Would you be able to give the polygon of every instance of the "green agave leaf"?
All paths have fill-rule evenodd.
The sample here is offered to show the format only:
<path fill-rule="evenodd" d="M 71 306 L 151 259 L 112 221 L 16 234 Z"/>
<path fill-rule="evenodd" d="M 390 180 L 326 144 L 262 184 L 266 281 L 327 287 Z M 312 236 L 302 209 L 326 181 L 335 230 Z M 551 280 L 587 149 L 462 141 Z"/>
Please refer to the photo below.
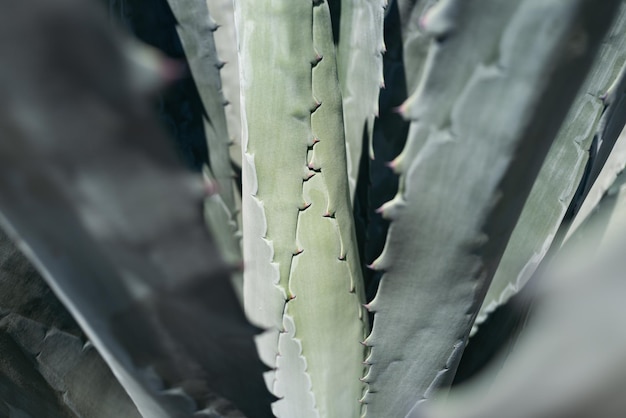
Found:
<path fill-rule="evenodd" d="M 624 276 L 625 266 L 623 253 L 626 222 L 626 173 L 622 172 L 584 225 L 575 232 L 559 254 L 534 296 L 538 301 L 535 312 L 515 348 L 502 367 L 490 367 L 482 376 L 451 392 L 446 402 L 426 403 L 415 409 L 409 417 L 434 418 L 498 418 L 504 416 L 514 418 L 594 417 L 609 418 L 623 416 L 626 412 L 626 404 L 622 390 L 626 377 L 624 354 L 626 350 L 626 335 L 623 331 L 623 319 L 626 314 L 622 296 L 626 290 Z"/>
<path fill-rule="evenodd" d="M 598 52 L 597 57 L 562 126 L 548 154 L 526 203 L 493 279 L 476 320 L 475 327 L 483 322 L 491 312 L 507 301 L 523 287 L 533 274 L 551 245 L 579 183 L 589 159 L 589 150 L 601 124 L 601 114 L 607 114 L 605 102 L 602 98 L 614 82 L 622 76 L 620 71 L 626 60 L 626 4 L 622 3 L 614 23 L 608 32 Z"/>
<path fill-rule="evenodd" d="M 231 167 L 229 147 L 231 142 L 227 128 L 225 112 L 226 100 L 222 93 L 222 83 L 219 70 L 225 65 L 218 57 L 213 33 L 218 30 L 218 26 L 210 15 L 206 0 L 167 0 L 178 23 L 177 29 L 197 87 L 205 109 L 205 130 L 209 151 L 209 164 L 212 174 L 219 186 L 219 192 L 232 215 L 236 212 L 233 186 L 233 172 Z"/>
<path fill-rule="evenodd" d="M 273 399 L 262 384 L 263 364 L 256 358 L 253 337 L 259 332 L 245 320 L 229 280 L 229 271 L 204 227 L 200 208 L 204 193 L 201 180 L 186 171 L 172 153 L 146 106 L 134 95 L 124 72 L 124 59 L 107 20 L 93 4 L 72 0 L 51 3 L 43 0 L 30 0 L 10 5 L 0 17 L 0 59 L 11 62 L 20 71 L 0 71 L 0 105 L 5 109 L 0 118 L 0 224 L 33 263 L 84 330 L 145 417 L 188 417 L 205 408 L 205 402 L 218 395 L 236 403 L 244 413 L 256 416 L 271 416 L 269 405 Z M 40 30 L 33 33 L 22 23 L 27 21 Z M 38 50 L 58 52 L 45 55 Z M 50 30 L 61 25 L 64 31 Z M 12 40 L 21 38 L 20 46 Z"/>
<path fill-rule="evenodd" d="M 242 152 L 241 147 L 241 122 L 239 73 L 238 52 L 236 32 L 234 17 L 234 7 L 233 0 L 206 0 L 209 9 L 214 20 L 218 27 L 213 33 L 217 55 L 225 65 L 220 71 L 223 94 L 227 102 L 225 112 L 228 131 L 231 143 L 230 154 L 231 159 L 237 166 L 241 167 Z"/>
<path fill-rule="evenodd" d="M 347 175 L 341 104 L 329 10 L 326 2 L 266 0 L 236 3 L 244 108 L 243 163 L 244 275 L 244 298 L 247 314 L 257 325 L 271 329 L 259 342 L 261 357 L 277 370 L 275 374 L 267 377 L 276 395 L 284 397 L 275 405 L 274 412 L 281 417 L 358 417 L 361 412 L 360 398 L 365 386 L 359 379 L 364 371 L 365 347 L 358 343 L 365 337 L 368 322 L 361 305 L 364 298 L 353 224 Z"/>
<path fill-rule="evenodd" d="M 378 99 L 380 87 L 384 86 L 382 68 L 382 55 L 385 49 L 383 35 L 384 8 L 386 7 L 386 0 L 349 0 L 341 2 L 340 31 L 337 49 L 337 65 L 342 97 L 347 160 L 347 167 L 351 199 L 354 200 L 364 136 L 368 138 L 370 157 L 374 157 L 372 142 L 374 118 L 378 116 Z"/>
<path fill-rule="evenodd" d="M 528 0 L 520 2 L 445 0 L 437 3 L 424 17 L 423 23 L 427 32 L 433 36 L 423 76 L 415 93 L 403 106 L 404 113 L 412 122 L 406 147 L 392 165 L 402 176 L 397 198 L 380 208 L 384 216 L 392 221 L 385 249 L 371 267 L 385 271 L 377 295 L 368 307 L 375 313 L 373 330 L 365 343 L 372 348 L 367 361 L 371 366 L 367 375 L 368 391 L 363 400 L 367 405 L 367 416 L 405 416 L 419 400 L 432 397 L 436 389 L 448 386 L 454 374 L 482 300 L 543 160 L 590 65 L 596 50 L 619 2 L 567 1 Z"/>

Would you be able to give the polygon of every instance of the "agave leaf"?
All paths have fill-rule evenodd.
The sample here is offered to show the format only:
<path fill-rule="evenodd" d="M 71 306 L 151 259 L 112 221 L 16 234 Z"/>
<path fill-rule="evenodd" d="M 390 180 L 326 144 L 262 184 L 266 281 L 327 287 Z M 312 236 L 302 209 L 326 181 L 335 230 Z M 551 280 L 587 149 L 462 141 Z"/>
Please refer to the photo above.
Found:
<path fill-rule="evenodd" d="M 589 149 L 601 123 L 601 115 L 606 112 L 602 97 L 621 76 L 620 71 L 626 60 L 626 3 L 622 3 L 615 20 L 598 52 L 598 56 L 574 102 L 548 154 L 527 201 L 490 286 L 480 311 L 476 319 L 475 327 L 480 324 L 499 306 L 505 303 L 524 286 L 533 274 L 551 245 L 580 181 L 589 158 Z"/>
<path fill-rule="evenodd" d="M 378 102 L 379 90 L 383 86 L 382 55 L 385 49 L 383 38 L 383 23 L 386 0 L 350 0 L 341 2 L 340 29 L 337 57 L 338 73 L 342 95 L 347 161 L 347 167 L 351 199 L 354 199 L 364 136 L 368 138 L 370 157 L 374 157 L 372 141 L 374 120 L 378 115 Z"/>
<path fill-rule="evenodd" d="M 5 336 L 10 336 L 52 389 L 57 393 L 57 397 L 64 402 L 67 410 L 79 417 L 84 416 L 98 418 L 105 418 L 113 416 L 120 416 L 132 418 L 142 418 L 137 409 L 113 375 L 92 344 L 86 344 L 78 337 L 53 328 L 47 328 L 41 324 L 15 314 L 9 314 L 0 320 L 1 333 Z M 19 367 L 19 363 L 13 367 Z"/>
<path fill-rule="evenodd" d="M 385 248 L 372 267 L 385 271 L 377 294 L 369 308 L 375 313 L 373 331 L 366 341 L 372 352 L 367 360 L 372 365 L 365 379 L 369 386 L 365 399 L 368 416 L 405 416 L 416 400 L 432 397 L 436 389 L 446 386 L 452 379 L 480 304 L 542 162 L 589 67 L 618 2 L 605 2 L 600 9 L 595 1 L 529 0 L 521 2 L 443 0 L 436 4 L 424 18 L 425 28 L 433 37 L 425 70 L 416 93 L 403 106 L 405 114 L 412 122 L 406 147 L 392 165 L 401 175 L 400 189 L 396 198 L 381 208 L 383 215 L 392 221 Z"/>
<path fill-rule="evenodd" d="M 614 147 L 597 179 L 592 187 L 569 228 L 564 242 L 566 242 L 593 212 L 603 196 L 615 182 L 617 175 L 623 171 L 626 166 L 626 130 L 623 130 L 615 144 Z"/>
<path fill-rule="evenodd" d="M 245 320 L 229 281 L 229 271 L 203 227 L 201 180 L 186 171 L 168 149 L 167 142 L 143 103 L 133 93 L 125 74 L 122 54 L 105 18 L 93 4 L 71 0 L 53 2 L 30 0 L 7 6 L 0 19 L 0 57 L 21 70 L 0 71 L 1 107 L 5 109 L 0 118 L 0 223 L 38 269 L 87 334 L 145 417 L 186 417 L 205 407 L 204 402 L 216 393 L 237 403 L 244 412 L 260 416 L 270 416 L 269 403 L 272 398 L 263 386 L 261 375 L 264 369 L 254 354 L 253 337 L 258 331 Z M 42 31 L 31 33 L 22 23 L 27 20 Z M 23 40 L 15 45 L 15 36 Z"/>
<path fill-rule="evenodd" d="M 401 29 L 404 47 L 404 57 L 405 73 L 407 77 L 408 92 L 414 92 L 421 77 L 427 55 L 430 38 L 421 26 L 422 18 L 426 11 L 432 7 L 438 0 L 397 0 L 402 29 Z"/>
<path fill-rule="evenodd" d="M 230 161 L 229 152 L 230 141 L 226 121 L 225 110 L 226 100 L 222 93 L 222 83 L 220 75 L 220 70 L 225 64 L 218 58 L 213 33 L 219 29 L 209 12 L 206 0 L 195 0 L 191 1 L 177 0 L 167 0 L 178 23 L 177 30 L 188 61 L 205 110 L 205 130 L 209 151 L 209 167 L 219 186 L 219 192 L 232 215 L 236 212 L 233 186 L 233 172 Z"/>
<path fill-rule="evenodd" d="M 624 276 L 625 267 L 623 253 L 626 224 L 626 173 L 622 172 L 584 225 L 576 231 L 551 266 L 549 277 L 545 277 L 534 296 L 538 301 L 533 317 L 503 367 L 490 367 L 482 376 L 451 392 L 446 402 L 421 405 L 408 416 L 416 418 L 495 418 L 504 416 L 512 418 L 596 417 L 605 418 L 624 416 L 626 410 L 623 389 L 626 378 L 625 356 L 626 348 L 626 335 L 623 331 L 623 319 L 626 314 L 622 296 L 626 290 Z"/>
<path fill-rule="evenodd" d="M 233 0 L 206 0 L 212 17 L 219 28 L 213 34 L 217 53 L 224 65 L 220 72 L 223 94 L 227 102 L 225 109 L 226 119 L 229 136 L 231 142 L 230 151 L 231 160 L 241 168 L 242 153 L 241 148 L 241 124 L 239 70 L 237 41 L 234 18 L 234 7 Z"/>
<path fill-rule="evenodd" d="M 46 392 L 52 391 L 69 415 L 96 417 L 120 416 L 134 418 L 141 418 L 135 406 L 92 345 L 83 345 L 84 338 L 78 326 L 29 262 L 15 247 L 4 233 L 0 230 L 0 333 L 2 341 L 0 351 L 4 360 L 10 358 L 12 373 L 5 369 L 0 372 L 6 379 L 15 379 L 6 387 L 6 381 L 0 384 L 0 399 L 31 415 L 35 413 L 32 409 L 43 408 L 46 413 L 33 416 L 55 416 L 54 407 L 48 404 Z M 3 412 L 0 406 L 0 416 L 14 416 L 7 412 Z M 20 380 L 29 382 L 30 386 L 25 388 Z M 28 401 L 31 396 L 38 396 L 39 399 Z M 19 348 L 22 354 L 15 353 L 15 348 Z M 22 390 L 19 395 L 14 392 Z"/>
<path fill-rule="evenodd" d="M 328 4 L 324 2 L 265 1 L 236 3 L 244 104 L 243 218 L 244 222 L 244 298 L 248 315 L 263 327 L 273 328 L 260 343 L 261 356 L 277 368 L 275 376 L 275 394 L 285 397 L 274 406 L 279 416 L 290 417 L 289 412 L 301 408 L 298 416 L 358 417 L 362 409 L 358 401 L 365 386 L 359 380 L 364 371 L 365 348 L 359 343 L 365 335 L 367 320 L 362 308 L 363 296 L 362 282 L 352 220 L 343 132 L 341 102 Z"/>

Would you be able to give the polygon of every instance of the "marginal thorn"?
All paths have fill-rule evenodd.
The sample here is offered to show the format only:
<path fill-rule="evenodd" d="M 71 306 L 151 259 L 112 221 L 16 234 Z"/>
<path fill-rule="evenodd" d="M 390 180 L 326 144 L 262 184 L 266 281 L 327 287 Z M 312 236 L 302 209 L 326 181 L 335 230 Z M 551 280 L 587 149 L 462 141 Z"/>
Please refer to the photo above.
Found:
<path fill-rule="evenodd" d="M 335 212 L 331 212 L 327 210 L 322 216 L 328 218 L 335 218 Z"/>
<path fill-rule="evenodd" d="M 390 161 L 385 163 L 385 166 L 395 171 L 398 165 L 397 160 L 393 159 L 395 160 Z"/>
<path fill-rule="evenodd" d="M 305 203 L 298 209 L 301 211 L 303 211 L 307 209 L 311 206 L 311 203 Z"/>
<path fill-rule="evenodd" d="M 288 302 L 294 300 L 296 297 L 297 296 L 290 293 L 288 296 L 287 301 Z"/>
<path fill-rule="evenodd" d="M 215 65 L 215 67 L 219 70 L 221 70 L 226 64 L 226 62 L 224 61 L 218 61 Z"/>
<path fill-rule="evenodd" d="M 205 179 L 204 186 L 204 192 L 207 197 L 212 196 L 218 193 L 219 191 L 219 185 L 217 182 Z"/>
<path fill-rule="evenodd" d="M 322 55 L 316 52 L 316 54 L 312 62 L 313 67 L 315 67 L 318 63 L 322 61 L 323 57 Z"/>
<path fill-rule="evenodd" d="M 297 248 L 295 252 L 294 251 L 293 255 L 296 256 L 300 254 L 303 253 L 304 250 L 301 248 Z"/>
<path fill-rule="evenodd" d="M 314 113 L 322 104 L 322 103 L 316 100 L 315 101 L 313 107 L 311 109 L 311 113 Z"/>
<path fill-rule="evenodd" d="M 321 141 L 316 137 L 312 137 L 312 139 L 308 141 L 307 145 L 308 145 L 309 150 L 312 150 L 315 144 L 316 144 Z"/>
<path fill-rule="evenodd" d="M 364 341 L 359 341 L 359 345 L 360 344 L 365 347 L 369 347 L 367 348 L 371 347 Z"/>
<path fill-rule="evenodd" d="M 338 260 L 343 261 L 347 260 L 346 259 L 346 255 L 344 253 L 342 256 L 341 254 L 338 258 Z"/>
<path fill-rule="evenodd" d="M 307 167 L 311 170 L 315 172 L 321 172 L 321 167 L 316 167 L 314 163 L 312 162 L 311 162 L 307 164 Z"/>
<path fill-rule="evenodd" d="M 304 177 L 304 181 L 306 181 L 313 177 L 316 173 L 315 171 L 309 171 Z"/>

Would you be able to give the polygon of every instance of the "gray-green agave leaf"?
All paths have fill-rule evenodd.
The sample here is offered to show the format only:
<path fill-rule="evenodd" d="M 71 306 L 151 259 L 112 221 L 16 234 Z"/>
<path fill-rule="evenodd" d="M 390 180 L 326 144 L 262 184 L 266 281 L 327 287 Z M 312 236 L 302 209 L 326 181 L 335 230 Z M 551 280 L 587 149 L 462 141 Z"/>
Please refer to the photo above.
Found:
<path fill-rule="evenodd" d="M 367 361 L 371 366 L 364 379 L 369 385 L 363 401 L 367 404 L 367 417 L 405 416 L 419 400 L 428 399 L 451 382 L 479 307 L 543 160 L 588 69 L 619 2 L 605 2 L 558 0 L 527 0 L 519 2 L 442 0 L 423 17 L 424 29 L 433 36 L 422 77 L 416 91 L 403 107 L 404 115 L 412 122 L 406 147 L 392 165 L 402 178 L 397 197 L 380 209 L 391 222 L 385 249 L 371 267 L 385 271 L 376 296 L 369 306 L 375 314 L 372 333 L 365 342 L 372 349 Z"/>

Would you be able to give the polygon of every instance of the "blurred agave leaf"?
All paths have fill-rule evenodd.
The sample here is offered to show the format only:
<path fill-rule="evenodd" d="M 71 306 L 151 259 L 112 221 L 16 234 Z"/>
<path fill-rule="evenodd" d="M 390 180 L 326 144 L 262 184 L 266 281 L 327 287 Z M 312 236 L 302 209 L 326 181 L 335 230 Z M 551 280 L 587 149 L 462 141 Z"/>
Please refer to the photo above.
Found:
<path fill-rule="evenodd" d="M 626 130 L 623 130 L 615 144 L 614 147 L 597 179 L 588 194 L 579 211 L 568 230 L 565 239 L 566 242 L 592 213 L 604 195 L 614 183 L 618 174 L 622 172 L 626 166 Z"/>
<path fill-rule="evenodd" d="M 571 201 L 583 176 L 583 172 L 589 160 L 589 150 L 595 137 L 605 137 L 601 131 L 605 130 L 600 116 L 612 113 L 602 98 L 614 83 L 619 83 L 624 74 L 621 70 L 626 61 L 626 3 L 622 2 L 614 23 L 606 35 L 594 63 L 565 120 L 547 156 L 510 239 L 477 317 L 474 330 L 499 306 L 505 303 L 526 284 L 549 249 Z M 612 119 L 612 124 L 618 124 L 617 120 Z"/>
<path fill-rule="evenodd" d="M 377 295 L 368 307 L 375 313 L 372 333 L 365 342 L 371 348 L 370 369 L 364 380 L 370 385 L 363 400 L 367 405 L 367 416 L 405 416 L 416 402 L 433 397 L 436 389 L 447 386 L 453 377 L 479 307 L 543 160 L 589 67 L 620 1 L 603 2 L 601 6 L 590 0 L 527 0 L 520 2 L 443 0 L 432 8 L 424 18 L 425 28 L 432 36 L 428 59 L 418 89 L 403 106 L 404 114 L 412 122 L 406 147 L 392 165 L 401 176 L 398 196 L 381 208 L 383 215 L 392 221 L 383 253 L 372 265 L 374 269 L 385 271 Z"/>
<path fill-rule="evenodd" d="M 430 41 L 430 36 L 425 31 L 422 26 L 422 17 L 438 0 L 396 0 L 401 20 L 401 30 L 404 46 L 404 52 L 405 74 L 407 74 L 407 86 L 410 93 L 414 92 L 421 77 L 426 60 Z"/>
<path fill-rule="evenodd" d="M 109 32 L 109 25 L 94 5 L 76 0 L 29 0 L 17 3 L 4 0 L 0 17 L 0 59 L 13 65 L 0 68 L 0 133 L 0 221 L 20 249 L 31 259 L 95 345 L 145 417 L 187 417 L 203 409 L 215 392 L 237 403 L 244 413 L 271 417 L 269 406 L 272 398 L 265 389 L 261 375 L 265 368 L 257 357 L 252 337 L 259 331 L 246 322 L 229 281 L 229 271 L 202 225 L 202 180 L 185 171 L 173 155 L 147 108 L 133 95 L 117 38 Z"/>
<path fill-rule="evenodd" d="M 342 95 L 343 115 L 345 134 L 348 178 L 351 200 L 354 199 L 364 137 L 368 140 L 370 157 L 374 158 L 373 141 L 374 121 L 379 112 L 378 103 L 379 91 L 383 84 L 382 55 L 385 49 L 383 38 L 383 23 L 386 0 L 343 0 L 341 4 L 339 43 L 337 47 L 337 60 L 338 74 Z"/>
<path fill-rule="evenodd" d="M 135 406 L 95 349 L 91 344 L 84 345 L 84 337 L 77 324 L 29 262 L 15 247 L 4 233 L 0 232 L 0 352 L 4 361 L 0 367 L 0 416 L 14 416 L 18 410 L 23 414 L 34 417 L 63 415 L 105 418 L 115 416 L 141 418 Z M 9 406 L 15 411 L 4 410 Z"/>
<path fill-rule="evenodd" d="M 539 301 L 531 321 L 502 368 L 492 366 L 483 375 L 451 392 L 446 401 L 422 404 L 408 415 L 413 418 L 554 418 L 618 417 L 626 415 L 626 399 L 623 394 L 626 383 L 626 333 L 622 324 L 626 313 L 623 296 L 626 292 L 626 260 L 623 255 L 626 233 L 626 173 L 622 172 L 586 223 L 575 233 L 542 282 L 536 295 Z"/>

